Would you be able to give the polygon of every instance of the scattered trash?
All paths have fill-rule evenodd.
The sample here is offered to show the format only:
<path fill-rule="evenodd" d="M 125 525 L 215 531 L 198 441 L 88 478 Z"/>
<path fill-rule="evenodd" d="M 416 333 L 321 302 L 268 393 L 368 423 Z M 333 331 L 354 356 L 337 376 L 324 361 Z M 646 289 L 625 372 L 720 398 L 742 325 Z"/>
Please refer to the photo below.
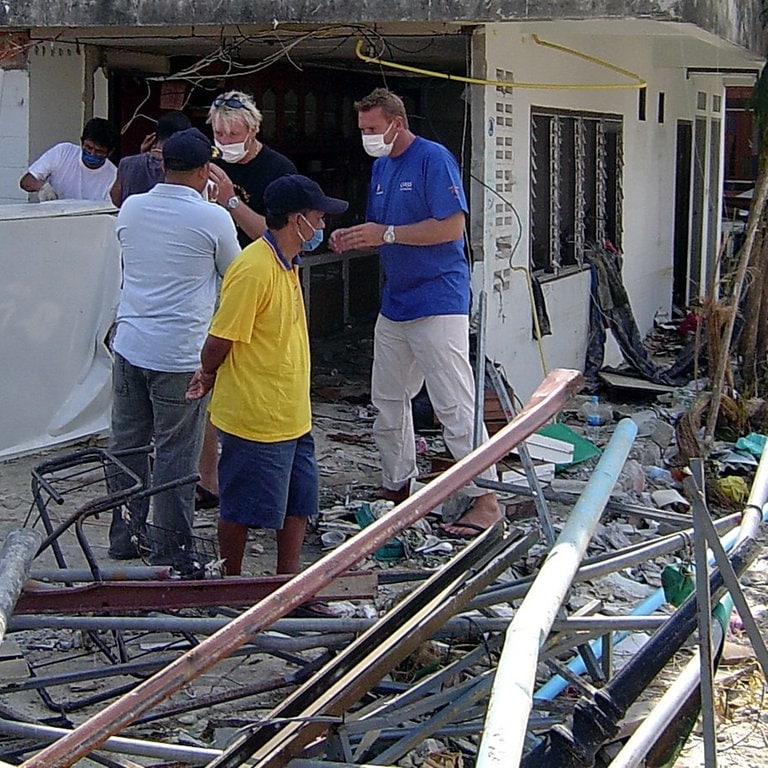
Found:
<path fill-rule="evenodd" d="M 337 547 L 346 540 L 346 536 L 339 530 L 330 530 L 321 534 L 321 541 L 324 549 L 332 549 Z"/>
<path fill-rule="evenodd" d="M 393 507 L 392 502 L 382 500 L 370 503 L 364 502 L 359 505 L 355 513 L 355 517 L 361 529 L 366 527 L 372 523 L 380 516 Z M 392 562 L 405 558 L 405 548 L 402 541 L 396 537 L 382 546 L 374 552 L 374 558 L 382 562 Z"/>
<path fill-rule="evenodd" d="M 728 498 L 735 502 L 741 503 L 745 502 L 749 494 L 749 488 L 744 478 L 736 475 L 730 475 L 718 479 L 717 484 L 718 490 Z"/>

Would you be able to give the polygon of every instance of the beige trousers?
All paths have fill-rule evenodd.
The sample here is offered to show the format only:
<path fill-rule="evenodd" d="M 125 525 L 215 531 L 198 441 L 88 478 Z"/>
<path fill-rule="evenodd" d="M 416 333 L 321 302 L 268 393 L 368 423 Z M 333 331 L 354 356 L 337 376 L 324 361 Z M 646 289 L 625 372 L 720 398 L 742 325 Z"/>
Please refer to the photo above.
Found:
<path fill-rule="evenodd" d="M 442 427 L 446 447 L 455 459 L 460 459 L 473 450 L 475 385 L 469 355 L 468 317 L 464 315 L 448 315 L 430 316 L 410 321 L 394 322 L 379 314 L 374 333 L 374 355 L 371 391 L 372 403 L 379 410 L 373 426 L 373 435 L 381 457 L 383 487 L 396 491 L 417 475 L 417 469 L 411 401 L 425 383 L 434 412 Z M 471 485 L 463 490 L 469 496 L 483 495 L 490 491 Z M 497 480 L 497 473 L 494 465 L 478 476 L 484 479 Z M 488 439 L 487 433 L 483 427 L 483 441 Z"/>

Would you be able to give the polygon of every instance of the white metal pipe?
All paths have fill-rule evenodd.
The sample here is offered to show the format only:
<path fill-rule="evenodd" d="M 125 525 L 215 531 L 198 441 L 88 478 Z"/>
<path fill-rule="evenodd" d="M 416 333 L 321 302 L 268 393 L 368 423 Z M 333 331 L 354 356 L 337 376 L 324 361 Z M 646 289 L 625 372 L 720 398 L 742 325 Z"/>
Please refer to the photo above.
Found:
<path fill-rule="evenodd" d="M 509 768 L 520 765 L 527 723 L 531 709 L 539 651 L 547 637 L 562 603 L 566 596 L 618 476 L 626 460 L 637 432 L 637 425 L 628 418 L 620 422 L 586 486 L 507 631 L 492 691 L 476 765 L 480 768 Z"/>

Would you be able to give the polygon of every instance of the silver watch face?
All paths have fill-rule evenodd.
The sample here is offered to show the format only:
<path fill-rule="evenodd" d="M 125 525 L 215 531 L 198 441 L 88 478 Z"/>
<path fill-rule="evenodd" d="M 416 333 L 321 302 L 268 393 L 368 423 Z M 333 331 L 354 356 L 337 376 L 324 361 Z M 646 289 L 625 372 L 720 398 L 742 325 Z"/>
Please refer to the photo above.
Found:
<path fill-rule="evenodd" d="M 230 209 L 234 209 L 239 206 L 240 201 L 238 197 L 236 196 L 232 196 L 227 202 L 227 207 Z"/>
<path fill-rule="evenodd" d="M 385 231 L 383 235 L 383 241 L 388 244 L 391 244 L 395 242 L 395 235 L 393 227 L 388 227 Z"/>

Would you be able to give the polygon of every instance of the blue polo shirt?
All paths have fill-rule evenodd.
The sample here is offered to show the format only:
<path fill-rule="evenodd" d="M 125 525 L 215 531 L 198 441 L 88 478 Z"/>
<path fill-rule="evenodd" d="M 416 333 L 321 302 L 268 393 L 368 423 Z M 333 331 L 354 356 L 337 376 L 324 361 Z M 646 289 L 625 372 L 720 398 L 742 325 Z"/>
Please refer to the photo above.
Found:
<path fill-rule="evenodd" d="M 405 225 L 431 218 L 442 220 L 460 211 L 468 212 L 458 165 L 452 154 L 442 145 L 417 136 L 405 152 L 396 157 L 379 158 L 374 162 L 366 214 L 366 220 L 387 225 Z M 463 237 L 448 243 L 426 246 L 412 246 L 398 243 L 380 246 L 380 256 L 384 275 L 381 314 L 393 321 L 405 321 L 427 316 L 469 313 L 470 289 L 469 270 L 463 247 Z"/>

